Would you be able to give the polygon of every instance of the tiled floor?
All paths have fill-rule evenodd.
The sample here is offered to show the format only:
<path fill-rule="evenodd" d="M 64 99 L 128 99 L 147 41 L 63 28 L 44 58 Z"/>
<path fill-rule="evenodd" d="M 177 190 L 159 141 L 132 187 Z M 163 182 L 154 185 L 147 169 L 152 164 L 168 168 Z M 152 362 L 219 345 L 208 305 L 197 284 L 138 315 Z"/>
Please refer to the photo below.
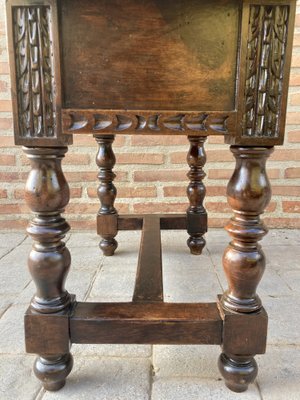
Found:
<path fill-rule="evenodd" d="M 20 233 L 0 233 L 0 400 L 54 399 L 117 400 L 208 400 L 212 399 L 227 400 L 232 399 L 251 400 L 300 400 L 300 232 L 289 230 L 284 231 L 272 230 L 262 242 L 268 260 L 266 272 L 258 290 L 270 317 L 269 327 L 268 350 L 266 355 L 256 357 L 259 365 L 259 377 L 246 393 L 236 395 L 225 388 L 217 368 L 217 360 L 220 350 L 217 346 L 201 346 L 73 345 L 72 352 L 75 360 L 73 369 L 64 388 L 56 393 L 46 393 L 32 373 L 33 355 L 25 355 L 23 335 L 23 316 L 35 288 L 26 267 L 26 260 L 32 241 Z M 131 299 L 134 284 L 140 235 L 136 232 L 122 232 L 118 235 L 119 247 L 115 257 L 107 258 L 101 256 L 98 247 L 98 237 L 93 233 L 72 233 L 67 239 L 72 256 L 72 268 L 67 281 L 67 289 L 72 293 L 76 293 L 78 300 L 101 301 L 127 301 Z M 211 230 L 207 236 L 207 246 L 201 258 L 189 255 L 185 244 L 186 232 L 163 232 L 164 295 L 166 301 L 183 302 L 214 301 L 217 293 L 221 293 L 226 284 L 221 265 L 221 257 L 228 240 L 227 234 L 222 230 Z"/>

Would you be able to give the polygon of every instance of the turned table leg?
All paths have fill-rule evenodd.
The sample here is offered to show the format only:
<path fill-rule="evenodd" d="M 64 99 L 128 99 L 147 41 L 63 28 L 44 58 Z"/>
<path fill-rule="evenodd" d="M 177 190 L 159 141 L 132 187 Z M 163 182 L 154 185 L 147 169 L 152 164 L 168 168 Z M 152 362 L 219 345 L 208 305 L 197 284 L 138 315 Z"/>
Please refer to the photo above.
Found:
<path fill-rule="evenodd" d="M 228 201 L 233 210 L 234 214 L 226 228 L 232 239 L 223 256 L 223 265 L 228 283 L 228 289 L 223 295 L 220 302 L 220 307 L 223 311 L 224 319 L 223 350 L 219 360 L 219 368 L 228 387 L 235 392 L 245 391 L 250 383 L 254 381 L 257 374 L 257 365 L 253 357 L 256 354 L 264 352 L 266 339 L 267 321 L 266 315 L 262 307 L 261 301 L 256 292 L 257 287 L 262 277 L 265 267 L 265 256 L 258 242 L 268 232 L 260 217 L 270 200 L 271 192 L 269 181 L 266 174 L 265 166 L 267 157 L 271 154 L 273 148 L 261 147 L 246 147 L 232 146 L 231 150 L 236 159 L 236 167 L 232 177 L 229 182 L 227 189 Z"/>
<path fill-rule="evenodd" d="M 63 339 L 64 344 L 59 344 L 55 347 L 63 350 L 56 354 L 44 349 L 47 347 L 47 340 L 48 332 L 51 328 L 35 321 L 43 319 L 48 316 L 49 321 L 68 312 L 71 308 L 72 298 L 64 287 L 65 280 L 69 270 L 71 261 L 70 253 L 62 240 L 70 228 L 68 224 L 61 215 L 69 201 L 69 188 L 61 168 L 61 161 L 67 151 L 67 147 L 55 148 L 44 148 L 24 147 L 23 149 L 30 161 L 32 167 L 26 184 L 25 199 L 34 216 L 27 229 L 34 242 L 29 257 L 28 265 L 36 287 L 36 293 L 32 300 L 30 308 L 25 317 L 26 347 L 39 354 L 34 366 L 34 371 L 36 375 L 42 382 L 45 389 L 52 391 L 59 390 L 65 383 L 65 379 L 71 371 L 73 363 L 72 356 L 69 351 L 69 343 L 68 331 Z M 49 333 L 59 343 L 58 331 L 54 330 Z M 37 328 L 42 326 L 41 334 L 34 329 L 34 323 Z"/>
<path fill-rule="evenodd" d="M 207 137 L 193 136 L 189 136 L 190 148 L 187 157 L 187 162 L 190 168 L 190 169 L 187 175 L 190 181 L 190 182 L 187 188 L 187 194 L 190 205 L 187 210 L 187 231 L 190 236 L 187 241 L 188 247 L 190 248 L 191 254 L 200 255 L 205 246 L 206 242 L 203 236 L 207 230 L 207 214 L 203 204 L 206 191 L 205 187 L 202 181 L 206 175 L 203 169 L 206 162 L 206 155 L 204 145 Z"/>
<path fill-rule="evenodd" d="M 97 218 L 97 232 L 102 237 L 102 241 L 100 243 L 100 247 L 105 256 L 112 256 L 117 248 L 118 244 L 116 240 L 114 239 L 118 232 L 117 227 L 118 213 L 114 206 L 115 199 L 117 194 L 117 190 L 113 182 L 116 176 L 112 170 L 116 162 L 116 159 L 112 147 L 115 136 L 111 135 L 94 135 L 95 139 L 99 146 L 96 158 L 96 162 L 99 169 L 98 178 L 100 182 L 98 189 L 98 195 L 101 205 Z"/>

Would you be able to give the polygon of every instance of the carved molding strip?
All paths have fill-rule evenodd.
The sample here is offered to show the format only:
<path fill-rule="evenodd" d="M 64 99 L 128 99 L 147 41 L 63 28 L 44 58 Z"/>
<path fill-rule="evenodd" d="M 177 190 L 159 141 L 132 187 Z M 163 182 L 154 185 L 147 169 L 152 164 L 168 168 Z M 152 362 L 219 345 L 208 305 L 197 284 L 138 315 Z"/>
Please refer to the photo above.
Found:
<path fill-rule="evenodd" d="M 64 133 L 108 133 L 108 132 L 140 134 L 146 133 L 151 134 L 166 134 L 179 133 L 191 135 L 193 133 L 216 134 L 225 135 L 234 130 L 236 123 L 236 117 L 235 112 L 203 112 L 205 111 L 193 112 L 145 111 L 103 110 L 71 110 L 65 109 L 62 113 Z"/>
<path fill-rule="evenodd" d="M 26 138 L 36 138 L 40 137 L 47 138 L 55 137 L 56 126 L 55 125 L 55 105 L 53 54 L 51 31 L 51 11 L 49 6 L 23 6 L 21 7 L 13 7 L 14 37 L 14 48 L 15 54 L 18 113 L 20 136 Z"/>
<path fill-rule="evenodd" d="M 283 5 L 251 5 L 250 11 L 246 71 L 245 100 L 245 112 L 243 118 L 243 136 L 254 137 L 268 137 L 273 138 L 279 136 L 279 124 L 281 108 L 282 88 L 285 57 L 285 51 L 287 43 L 287 33 L 289 13 L 289 6 Z"/>

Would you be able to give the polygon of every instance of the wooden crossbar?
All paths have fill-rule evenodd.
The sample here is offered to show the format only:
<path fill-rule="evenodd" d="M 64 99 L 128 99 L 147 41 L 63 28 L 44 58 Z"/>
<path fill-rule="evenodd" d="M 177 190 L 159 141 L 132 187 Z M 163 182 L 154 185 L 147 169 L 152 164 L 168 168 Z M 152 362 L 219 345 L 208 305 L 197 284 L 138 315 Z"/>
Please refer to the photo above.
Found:
<path fill-rule="evenodd" d="M 158 302 L 163 301 L 163 288 L 162 265 L 161 236 L 160 233 L 160 217 L 155 215 L 151 216 L 145 216 L 143 219 L 143 227 L 138 262 L 137 272 L 133 300 L 135 302 Z"/>
<path fill-rule="evenodd" d="M 124 344 L 222 344 L 222 321 L 216 303 L 193 303 L 187 304 L 181 303 L 85 303 L 78 303 L 70 319 L 70 338 L 72 343 L 107 344 L 119 343 Z"/>

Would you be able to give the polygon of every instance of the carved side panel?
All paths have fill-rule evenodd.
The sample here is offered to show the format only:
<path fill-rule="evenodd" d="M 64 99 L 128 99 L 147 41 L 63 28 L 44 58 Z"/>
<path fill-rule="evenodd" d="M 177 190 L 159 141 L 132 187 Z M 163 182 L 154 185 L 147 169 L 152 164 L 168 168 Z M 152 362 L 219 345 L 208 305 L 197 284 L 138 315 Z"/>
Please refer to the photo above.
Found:
<path fill-rule="evenodd" d="M 243 136 L 260 137 L 277 137 L 279 133 L 279 123 L 281 111 L 282 87 L 284 67 L 286 52 L 289 7 L 284 5 L 272 6 L 266 6 L 252 5 L 250 10 L 246 72 L 245 99 L 246 104 L 243 120 Z"/>
<path fill-rule="evenodd" d="M 16 144 L 40 146 L 59 145 L 70 143 L 71 138 L 61 134 L 60 105 L 61 101 L 60 88 L 60 66 L 56 1 L 52 0 L 47 1 L 42 5 L 30 5 L 29 1 L 20 2 L 15 0 L 10 0 L 7 5 L 8 23 L 8 31 L 14 111 L 14 127 Z"/>
<path fill-rule="evenodd" d="M 256 145 L 271 146 L 283 143 L 284 138 L 287 101 L 293 37 L 296 6 L 296 0 L 284 0 L 277 2 L 270 0 L 262 0 L 258 2 L 251 0 L 244 0 L 242 9 L 240 46 L 239 55 L 239 67 L 237 79 L 238 86 L 236 106 L 237 110 L 237 124 L 238 128 L 236 134 L 224 138 L 227 143 L 239 145 Z"/>

